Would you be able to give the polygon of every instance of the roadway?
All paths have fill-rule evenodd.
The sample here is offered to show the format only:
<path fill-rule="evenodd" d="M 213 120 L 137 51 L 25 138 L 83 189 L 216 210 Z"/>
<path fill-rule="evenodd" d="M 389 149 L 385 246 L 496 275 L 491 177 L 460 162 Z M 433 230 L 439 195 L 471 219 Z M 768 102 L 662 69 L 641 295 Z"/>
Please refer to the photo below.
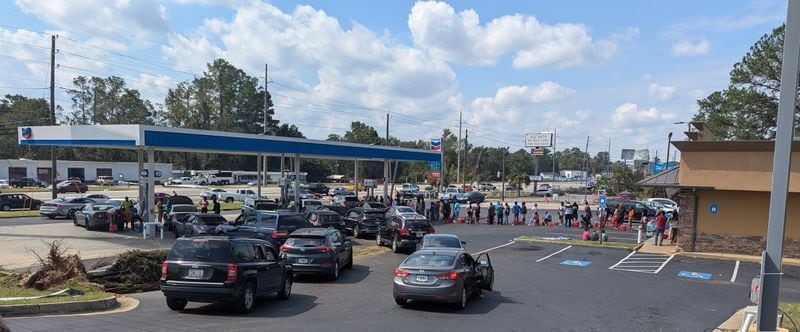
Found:
<path fill-rule="evenodd" d="M 676 331 L 698 331 L 717 326 L 736 310 L 747 305 L 750 278 L 758 273 L 757 264 L 742 264 L 737 277 L 732 279 L 734 262 L 683 258 L 672 259 L 657 273 L 642 273 L 609 269 L 629 255 L 627 250 L 525 242 L 508 242 L 522 235 L 543 235 L 552 229 L 541 227 L 448 224 L 436 226 L 438 233 L 456 233 L 467 242 L 467 251 L 476 252 L 501 246 L 489 252 L 496 271 L 495 292 L 484 292 L 483 297 L 471 299 L 465 310 L 459 311 L 433 303 L 412 303 L 403 307 L 394 304 L 391 293 L 392 271 L 407 255 L 387 253 L 358 259 L 352 270 L 343 272 L 338 282 L 326 282 L 315 279 L 298 279 L 290 299 L 284 303 L 271 296 L 258 301 L 255 312 L 245 315 L 232 314 L 224 305 L 190 304 L 183 312 L 174 312 L 167 309 L 160 291 L 130 295 L 142 301 L 137 308 L 125 313 L 6 319 L 13 331 L 57 330 L 62 331 L 155 331 L 240 330 L 245 331 L 290 329 L 294 331 L 347 330 L 468 330 L 489 329 L 499 331 L 547 330 L 558 331 L 636 331 L 653 330 Z M 796 269 L 787 269 L 781 300 L 798 300 L 800 296 Z M 681 270 L 711 274 L 709 280 L 678 277 Z M 359 245 L 375 245 L 370 240 L 358 240 Z M 564 265 L 567 260 L 581 264 Z"/>

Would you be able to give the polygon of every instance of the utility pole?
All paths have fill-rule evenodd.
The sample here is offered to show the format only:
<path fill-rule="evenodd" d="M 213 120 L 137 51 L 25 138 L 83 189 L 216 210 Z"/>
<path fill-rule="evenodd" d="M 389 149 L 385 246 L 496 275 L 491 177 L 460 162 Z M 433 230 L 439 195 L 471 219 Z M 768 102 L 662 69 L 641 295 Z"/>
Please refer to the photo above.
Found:
<path fill-rule="evenodd" d="M 665 165 L 663 169 L 665 171 L 669 169 L 670 149 L 671 142 L 671 138 L 673 134 L 672 132 L 669 132 L 668 137 L 668 143 L 666 155 L 665 154 L 666 160 Z"/>
<path fill-rule="evenodd" d="M 269 81 L 268 74 L 268 64 L 265 64 L 265 80 L 264 84 L 265 92 L 264 96 L 263 117 L 263 135 L 269 134 L 268 125 L 268 94 L 269 96 L 268 89 L 268 85 Z"/>
<path fill-rule="evenodd" d="M 606 161 L 606 172 L 609 173 L 610 173 L 610 162 L 611 154 L 610 156 L 611 143 L 611 139 L 609 138 L 608 144 L 608 148 L 607 152 L 608 154 L 608 158 Z"/>
<path fill-rule="evenodd" d="M 557 128 L 555 128 L 553 134 L 553 141 L 552 162 L 552 181 L 554 182 L 556 179 L 556 153 L 555 155 L 556 149 Z M 535 191 L 538 188 L 534 188 Z"/>
<path fill-rule="evenodd" d="M 468 148 L 468 129 L 465 129 L 464 151 L 464 169 L 463 180 L 463 184 L 462 188 L 466 188 L 467 176 L 467 171 L 468 165 L 467 161 L 468 151 L 467 146 Z"/>
<path fill-rule="evenodd" d="M 56 35 L 51 35 L 51 50 L 50 83 L 50 126 L 56 126 L 55 109 L 55 57 L 56 49 L 55 47 Z M 51 154 L 51 195 L 54 200 L 57 196 L 57 191 L 56 187 L 57 181 L 57 165 L 55 147 L 51 146 L 50 150 Z"/>
<path fill-rule="evenodd" d="M 508 148 L 506 148 L 502 150 L 502 165 L 501 186 L 501 201 L 504 201 L 505 197 L 504 195 L 505 193 L 505 156 Z"/>
<path fill-rule="evenodd" d="M 783 243 L 787 218 L 787 200 L 790 176 L 794 125 L 795 121 L 794 116 L 796 105 L 796 96 L 798 80 L 798 67 L 800 67 L 800 0 L 788 0 L 788 6 L 783 51 L 779 104 L 777 119 L 777 128 L 774 149 L 773 164 L 768 224 L 766 240 L 766 249 L 762 254 L 760 277 L 760 289 L 758 301 L 758 331 L 775 331 L 777 326 L 777 318 L 780 284 L 782 274 L 782 259 Z"/>
<path fill-rule="evenodd" d="M 462 140 L 461 142 L 462 120 L 462 112 L 460 112 L 459 117 L 459 123 L 458 142 L 456 147 L 457 149 L 457 174 L 456 183 L 460 183 L 461 181 L 461 148 Z"/>
<path fill-rule="evenodd" d="M 589 136 L 587 136 L 587 140 L 585 150 L 586 159 L 585 174 L 586 180 L 585 178 L 584 195 L 584 202 L 588 202 L 587 200 L 589 175 L 588 170 L 589 172 L 589 162 L 590 158 L 588 152 L 589 140 Z"/>

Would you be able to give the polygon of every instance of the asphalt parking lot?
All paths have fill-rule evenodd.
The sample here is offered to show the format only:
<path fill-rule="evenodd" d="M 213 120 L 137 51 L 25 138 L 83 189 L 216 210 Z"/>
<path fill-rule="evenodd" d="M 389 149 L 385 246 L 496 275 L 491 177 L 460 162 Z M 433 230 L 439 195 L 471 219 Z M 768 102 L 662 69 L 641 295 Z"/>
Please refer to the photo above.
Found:
<path fill-rule="evenodd" d="M 222 329 L 251 330 L 290 328 L 294 331 L 403 329 L 408 330 L 474 330 L 480 327 L 503 331 L 542 330 L 565 331 L 697 331 L 717 326 L 736 310 L 747 305 L 750 278 L 758 273 L 758 265 L 741 263 L 736 280 L 731 282 L 735 262 L 673 257 L 658 273 L 643 273 L 608 269 L 631 254 L 626 250 L 576 246 L 527 242 L 508 242 L 519 236 L 548 231 L 544 228 L 505 226 L 449 224 L 436 226 L 438 233 L 459 233 L 472 253 L 494 248 L 490 253 L 496 272 L 495 291 L 471 300 L 465 310 L 459 311 L 434 303 L 411 303 L 402 307 L 394 303 L 391 292 L 392 271 L 407 255 L 389 253 L 366 257 L 356 261 L 353 270 L 345 271 L 337 282 L 327 282 L 311 278 L 298 280 L 289 301 L 279 301 L 273 295 L 260 300 L 254 312 L 247 315 L 237 315 L 229 312 L 225 306 L 190 303 L 184 312 L 174 312 L 167 309 L 160 291 L 131 295 L 142 302 L 137 308 L 126 313 L 7 319 L 13 331 L 61 330 L 104 331 L 110 329 L 132 331 L 195 331 L 199 329 L 218 330 Z M 788 269 L 783 284 L 782 300 L 799 300 L 797 269 Z M 678 277 L 681 270 L 712 274 L 709 280 Z M 369 240 L 358 240 L 363 245 L 372 245 Z"/>

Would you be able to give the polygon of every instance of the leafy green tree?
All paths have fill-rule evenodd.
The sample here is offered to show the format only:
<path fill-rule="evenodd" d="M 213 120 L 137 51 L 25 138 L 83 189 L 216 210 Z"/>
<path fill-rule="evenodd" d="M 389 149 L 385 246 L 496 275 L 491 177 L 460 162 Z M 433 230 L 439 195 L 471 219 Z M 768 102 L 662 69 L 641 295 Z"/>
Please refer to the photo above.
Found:
<path fill-rule="evenodd" d="M 7 95 L 2 99 L 0 99 L 0 118 L 5 119 L 0 125 L 0 145 L 3 147 L 0 151 L 0 159 L 16 159 L 20 158 L 37 159 L 50 159 L 50 147 L 26 146 L 18 144 L 18 131 L 17 127 L 22 126 L 49 125 L 49 104 L 45 99 L 37 98 L 29 98 L 19 95 Z"/>
<path fill-rule="evenodd" d="M 775 135 L 783 48 L 783 43 L 785 27 L 782 25 L 768 34 L 763 35 L 750 49 L 740 62 L 735 64 L 730 74 L 730 84 L 726 89 L 712 93 L 707 97 L 698 101 L 698 112 L 694 117 L 694 121 L 706 121 L 706 126 L 720 139 L 760 140 L 769 139 L 774 139 Z M 800 125 L 797 120 L 800 116 L 796 108 L 795 113 L 795 134 L 799 133 L 796 126 Z"/>

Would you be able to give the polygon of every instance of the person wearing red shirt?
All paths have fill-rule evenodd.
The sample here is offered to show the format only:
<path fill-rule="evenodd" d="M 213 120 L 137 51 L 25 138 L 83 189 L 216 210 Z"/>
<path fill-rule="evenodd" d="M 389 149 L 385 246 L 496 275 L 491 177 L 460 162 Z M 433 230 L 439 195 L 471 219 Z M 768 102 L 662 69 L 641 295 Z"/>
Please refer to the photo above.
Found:
<path fill-rule="evenodd" d="M 655 245 L 659 246 L 662 244 L 666 226 L 667 220 L 664 211 L 659 211 L 658 215 L 656 218 L 656 224 Z"/>

